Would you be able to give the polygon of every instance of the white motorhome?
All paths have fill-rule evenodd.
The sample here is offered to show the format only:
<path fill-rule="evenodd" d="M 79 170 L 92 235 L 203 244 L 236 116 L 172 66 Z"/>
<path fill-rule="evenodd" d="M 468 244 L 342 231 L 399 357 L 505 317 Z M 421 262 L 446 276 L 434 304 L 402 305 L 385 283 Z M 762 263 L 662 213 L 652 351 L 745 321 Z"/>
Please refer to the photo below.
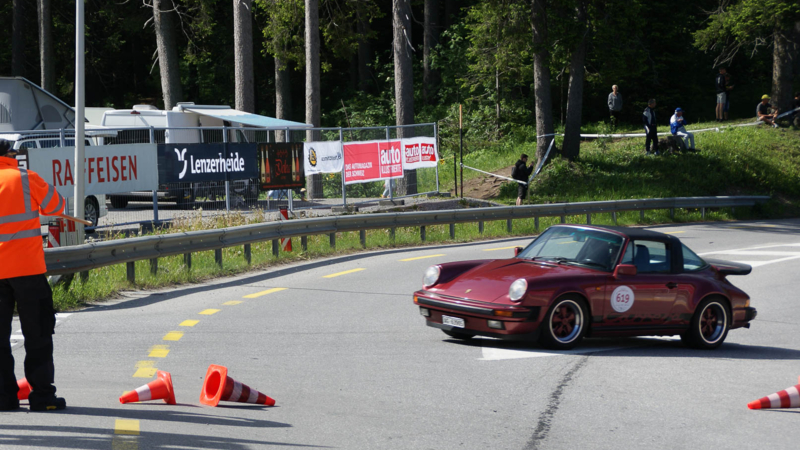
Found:
<path fill-rule="evenodd" d="M 62 139 L 60 129 L 65 129 L 63 146 L 74 146 L 74 124 L 75 114 L 73 108 L 56 97 L 23 77 L 0 77 L 0 138 L 8 140 L 18 153 L 17 159 L 20 166 L 27 167 L 28 151 L 32 149 L 44 149 L 62 146 Z M 96 225 L 100 218 L 107 215 L 106 199 L 105 195 L 91 195 L 84 198 L 85 218 Z M 114 133 L 106 133 L 96 127 L 87 125 L 85 145 L 96 145 L 96 136 L 110 136 Z M 50 219 L 41 215 L 39 223 L 46 224 Z M 68 213 L 72 215 L 73 205 Z"/>
<path fill-rule="evenodd" d="M 130 109 L 109 110 L 104 112 L 100 126 L 118 131 L 116 137 L 103 140 L 104 144 L 150 143 L 181 143 L 267 142 L 269 129 L 304 129 L 310 125 L 238 111 L 225 105 L 196 105 L 191 102 L 180 102 L 171 110 L 160 110 L 151 105 L 135 105 Z M 181 206 L 192 208 L 197 197 L 206 197 L 213 198 L 224 195 L 224 190 L 219 183 L 178 183 L 161 186 L 158 194 L 160 199 L 175 201 Z M 244 196 L 246 200 L 253 201 L 258 198 L 259 189 L 257 180 L 237 180 L 232 183 L 231 189 L 236 194 Z M 110 201 L 115 208 L 124 208 L 130 200 L 143 201 L 152 200 L 152 193 L 132 192 L 110 195 Z M 225 139 L 222 127 L 231 127 Z"/>

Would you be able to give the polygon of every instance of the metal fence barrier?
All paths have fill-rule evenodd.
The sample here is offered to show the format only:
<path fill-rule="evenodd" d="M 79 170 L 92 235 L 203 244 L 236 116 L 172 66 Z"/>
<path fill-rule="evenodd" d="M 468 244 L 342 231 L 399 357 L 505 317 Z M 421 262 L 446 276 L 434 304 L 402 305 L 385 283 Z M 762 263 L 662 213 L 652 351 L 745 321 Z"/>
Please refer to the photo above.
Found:
<path fill-rule="evenodd" d="M 81 272 L 116 264 L 127 263 L 128 281 L 135 282 L 134 261 L 149 260 L 157 268 L 157 258 L 183 254 L 191 261 L 191 252 L 215 250 L 217 263 L 222 266 L 222 248 L 244 245 L 244 256 L 249 262 L 250 244 L 283 238 L 303 237 L 311 235 L 329 234 L 331 245 L 335 246 L 335 233 L 376 229 L 393 229 L 399 227 L 419 227 L 421 240 L 425 241 L 425 226 L 450 224 L 450 237 L 455 238 L 455 223 L 478 222 L 481 230 L 484 222 L 506 220 L 508 232 L 512 231 L 513 219 L 534 219 L 536 228 L 540 217 L 560 217 L 563 224 L 567 216 L 586 214 L 587 223 L 591 223 L 592 214 L 611 213 L 616 223 L 616 212 L 643 210 L 668 209 L 673 215 L 676 208 L 699 208 L 704 218 L 706 208 L 736 207 L 751 206 L 768 201 L 770 196 L 732 196 L 727 197 L 697 197 L 627 200 L 481 208 L 424 212 L 384 213 L 329 217 L 254 224 L 222 229 L 188 232 L 101 242 L 44 250 L 49 276 Z M 273 245 L 273 252 L 277 254 L 278 246 Z M 362 232 L 362 247 L 366 244 Z"/>

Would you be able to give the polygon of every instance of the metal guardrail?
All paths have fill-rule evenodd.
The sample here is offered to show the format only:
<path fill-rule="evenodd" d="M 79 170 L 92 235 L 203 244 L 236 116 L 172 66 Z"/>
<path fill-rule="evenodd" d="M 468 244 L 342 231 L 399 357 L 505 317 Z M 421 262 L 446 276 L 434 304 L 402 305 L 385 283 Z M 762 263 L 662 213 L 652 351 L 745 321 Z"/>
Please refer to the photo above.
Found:
<path fill-rule="evenodd" d="M 611 213 L 616 223 L 616 212 L 639 210 L 643 215 L 645 210 L 687 208 L 701 209 L 703 217 L 706 208 L 737 207 L 750 206 L 768 201 L 770 196 L 730 196 L 726 197 L 687 197 L 656 199 L 626 200 L 480 208 L 423 212 L 386 213 L 302 219 L 247 225 L 222 229 L 187 232 L 100 242 L 44 250 L 49 275 L 59 275 L 80 272 L 116 264 L 128 263 L 128 280 L 135 281 L 134 261 L 151 260 L 151 271 L 157 266 L 157 258 L 183 254 L 191 268 L 191 253 L 215 250 L 217 264 L 222 265 L 222 248 L 244 245 L 244 256 L 250 262 L 250 244 L 272 240 L 273 254 L 278 252 L 278 238 L 302 237 L 303 248 L 309 235 L 330 234 L 331 245 L 335 247 L 335 233 L 361 231 L 361 246 L 365 245 L 365 229 L 393 229 L 399 227 L 420 227 L 420 238 L 425 241 L 425 226 L 450 224 L 450 236 L 455 238 L 455 223 L 479 222 L 481 231 L 483 222 L 505 220 L 510 233 L 513 219 L 535 219 L 537 229 L 539 217 L 561 217 L 564 224 L 566 216 L 587 214 L 587 223 L 591 223 L 591 214 Z"/>

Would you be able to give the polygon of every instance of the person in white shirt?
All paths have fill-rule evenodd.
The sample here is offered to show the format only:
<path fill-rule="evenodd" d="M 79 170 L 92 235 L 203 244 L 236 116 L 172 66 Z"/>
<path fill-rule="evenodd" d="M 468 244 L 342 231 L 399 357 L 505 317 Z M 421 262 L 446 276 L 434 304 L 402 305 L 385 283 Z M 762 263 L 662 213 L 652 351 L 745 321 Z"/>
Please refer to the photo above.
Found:
<path fill-rule="evenodd" d="M 682 138 L 690 151 L 695 151 L 695 142 L 693 133 L 687 132 L 684 126 L 688 124 L 683 117 L 683 109 L 679 107 L 675 109 L 675 113 L 670 120 L 670 130 L 673 135 Z"/>

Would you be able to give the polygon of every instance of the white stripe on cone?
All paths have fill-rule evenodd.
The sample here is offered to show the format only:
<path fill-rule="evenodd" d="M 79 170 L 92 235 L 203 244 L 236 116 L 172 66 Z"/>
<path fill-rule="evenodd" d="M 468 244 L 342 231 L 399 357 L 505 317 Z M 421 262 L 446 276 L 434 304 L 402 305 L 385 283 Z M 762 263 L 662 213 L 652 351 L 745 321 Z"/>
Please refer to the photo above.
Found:
<path fill-rule="evenodd" d="M 239 381 L 234 381 L 234 387 L 229 399 L 229 401 L 238 401 L 241 396 L 242 392 L 242 385 Z"/>
<path fill-rule="evenodd" d="M 256 403 L 258 398 L 259 392 L 256 390 L 251 388 L 250 390 L 250 394 L 247 400 L 245 401 L 248 403 Z"/>
<path fill-rule="evenodd" d="M 152 399 L 152 395 L 150 389 L 148 385 L 143 385 L 135 390 L 138 396 L 138 401 L 147 401 Z"/>
<path fill-rule="evenodd" d="M 800 406 L 800 393 L 795 385 L 785 390 L 789 396 L 790 400 L 790 407 L 795 408 Z"/>

